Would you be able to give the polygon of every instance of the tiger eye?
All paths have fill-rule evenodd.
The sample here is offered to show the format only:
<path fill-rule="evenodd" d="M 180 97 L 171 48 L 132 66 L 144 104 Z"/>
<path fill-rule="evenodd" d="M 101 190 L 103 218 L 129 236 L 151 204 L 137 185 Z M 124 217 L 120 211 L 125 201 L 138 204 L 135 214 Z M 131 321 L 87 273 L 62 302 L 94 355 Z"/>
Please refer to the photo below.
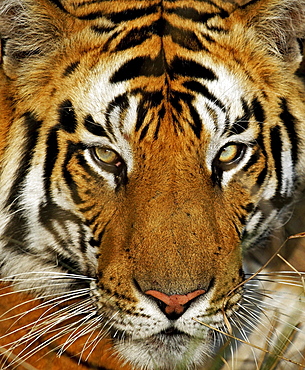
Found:
<path fill-rule="evenodd" d="M 233 161 L 238 157 L 240 153 L 240 149 L 238 145 L 234 144 L 230 144 L 232 145 L 225 146 L 220 153 L 218 158 L 219 162 L 224 163 L 229 163 Z"/>
<path fill-rule="evenodd" d="M 114 165 L 118 165 L 118 161 L 119 163 L 120 161 L 118 154 L 112 150 L 107 148 L 95 148 L 94 151 L 97 159 L 107 164 Z"/>

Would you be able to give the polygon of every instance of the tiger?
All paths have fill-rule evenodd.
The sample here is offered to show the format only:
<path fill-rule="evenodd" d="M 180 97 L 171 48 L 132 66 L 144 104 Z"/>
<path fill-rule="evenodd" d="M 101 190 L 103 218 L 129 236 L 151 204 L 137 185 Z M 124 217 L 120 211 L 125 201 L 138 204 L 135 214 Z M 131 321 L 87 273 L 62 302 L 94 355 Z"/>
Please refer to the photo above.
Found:
<path fill-rule="evenodd" d="M 301 220 L 294 212 L 303 199 L 305 176 L 305 90 L 300 68 L 302 61 L 302 40 L 305 36 L 305 0 L 261 0 L 243 1 L 209 0 L 0 0 L 1 63 L 0 94 L 0 152 L 1 164 L 0 187 L 0 222 L 1 326 L 7 314 L 16 325 L 36 313 L 36 318 L 15 329 L 13 325 L 1 330 L 0 345 L 3 370 L 20 366 L 43 369 L 60 368 L 139 369 L 212 369 L 211 361 L 223 358 L 222 346 L 239 334 L 243 338 L 260 323 L 263 296 L 270 294 L 270 306 L 275 305 L 276 290 L 255 297 L 255 277 L 261 269 L 249 278 L 253 264 L 263 266 L 293 218 Z M 303 297 L 297 292 L 285 306 L 290 306 L 297 301 L 304 305 Z M 241 370 L 257 368 L 255 358 L 250 365 L 241 365 Z M 279 271 L 276 282 L 287 282 L 285 275 Z M 5 303 L 21 297 L 10 309 Z M 64 354 L 74 362 L 66 368 Z M 271 336 L 263 330 L 261 337 L 271 341 Z M 291 365 L 300 367 L 303 360 L 299 358 Z M 298 322 L 293 328 L 299 333 L 303 330 Z M 290 283 L 291 292 L 302 286 Z M 298 309 L 297 316 L 302 321 L 302 310 Z M 236 348 L 228 343 L 230 354 Z"/>

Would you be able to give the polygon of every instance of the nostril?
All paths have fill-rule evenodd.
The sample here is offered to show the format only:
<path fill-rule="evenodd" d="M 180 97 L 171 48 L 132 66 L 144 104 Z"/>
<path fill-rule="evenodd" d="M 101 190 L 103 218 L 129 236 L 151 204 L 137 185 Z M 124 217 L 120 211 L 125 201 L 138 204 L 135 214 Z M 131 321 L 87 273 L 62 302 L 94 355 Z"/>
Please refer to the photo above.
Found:
<path fill-rule="evenodd" d="M 201 295 L 205 294 L 207 292 L 204 290 L 197 290 L 189 293 L 185 295 L 173 294 L 175 295 L 168 295 L 164 293 L 154 290 L 149 290 L 144 293 L 156 299 L 158 304 L 160 308 L 168 318 L 173 320 L 179 318 L 185 311 L 189 306 L 192 301 Z"/>

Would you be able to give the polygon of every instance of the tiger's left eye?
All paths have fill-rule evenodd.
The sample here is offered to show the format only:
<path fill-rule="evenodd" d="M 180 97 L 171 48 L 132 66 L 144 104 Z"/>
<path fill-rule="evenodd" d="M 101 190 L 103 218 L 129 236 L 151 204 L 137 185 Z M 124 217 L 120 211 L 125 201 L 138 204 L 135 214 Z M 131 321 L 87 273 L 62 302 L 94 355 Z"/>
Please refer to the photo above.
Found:
<path fill-rule="evenodd" d="M 229 170 L 238 164 L 243 157 L 245 153 L 246 145 L 237 143 L 230 143 L 221 148 L 221 149 L 216 157 L 214 161 L 214 166 L 216 166 L 219 168 L 223 171 L 225 171 Z"/>
<path fill-rule="evenodd" d="M 116 174 L 118 174 L 123 166 L 124 162 L 118 153 L 117 154 L 114 150 L 107 148 L 99 147 L 95 147 L 90 150 L 95 161 L 100 167 L 106 171 Z"/>
<path fill-rule="evenodd" d="M 106 148 L 100 148 L 96 147 L 95 149 L 94 147 L 94 152 L 97 159 L 107 164 L 111 165 L 115 165 L 119 162 L 119 155 L 114 151 L 110 149 Z"/>

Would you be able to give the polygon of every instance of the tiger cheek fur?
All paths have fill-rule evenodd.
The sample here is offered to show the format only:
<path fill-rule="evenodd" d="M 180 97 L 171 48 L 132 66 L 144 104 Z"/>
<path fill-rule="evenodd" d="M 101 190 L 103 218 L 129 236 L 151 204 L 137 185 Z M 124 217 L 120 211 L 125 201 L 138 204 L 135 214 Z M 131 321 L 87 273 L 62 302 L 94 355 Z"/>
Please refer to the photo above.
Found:
<path fill-rule="evenodd" d="M 301 61 L 299 40 L 305 37 L 305 0 L 262 0 L 243 5 L 226 1 L 141 1 L 3 0 L 0 5 L 1 63 L 0 99 L 1 152 L 0 201 L 0 267 L 3 280 L 12 282 L 17 291 L 25 290 L 63 308 L 55 324 L 68 330 L 68 340 L 62 349 L 68 349 L 80 335 L 89 333 L 89 339 L 84 339 L 84 349 L 94 349 L 98 339 L 89 341 L 95 328 L 101 337 L 107 336 L 122 360 L 135 369 L 197 369 L 212 355 L 217 343 L 213 342 L 211 327 L 229 330 L 231 317 L 243 307 L 244 283 L 243 260 L 256 245 L 268 246 L 269 235 L 288 218 L 286 214 L 304 187 L 305 129 L 304 86 L 295 73 Z M 53 318 L 46 309 L 45 329 L 33 324 L 34 342 L 44 331 L 53 330 Z M 80 305 L 67 305 L 68 299 L 78 300 Z M 76 324 L 65 327 L 65 317 Z M 103 362 L 97 366 L 109 366 Z"/>

